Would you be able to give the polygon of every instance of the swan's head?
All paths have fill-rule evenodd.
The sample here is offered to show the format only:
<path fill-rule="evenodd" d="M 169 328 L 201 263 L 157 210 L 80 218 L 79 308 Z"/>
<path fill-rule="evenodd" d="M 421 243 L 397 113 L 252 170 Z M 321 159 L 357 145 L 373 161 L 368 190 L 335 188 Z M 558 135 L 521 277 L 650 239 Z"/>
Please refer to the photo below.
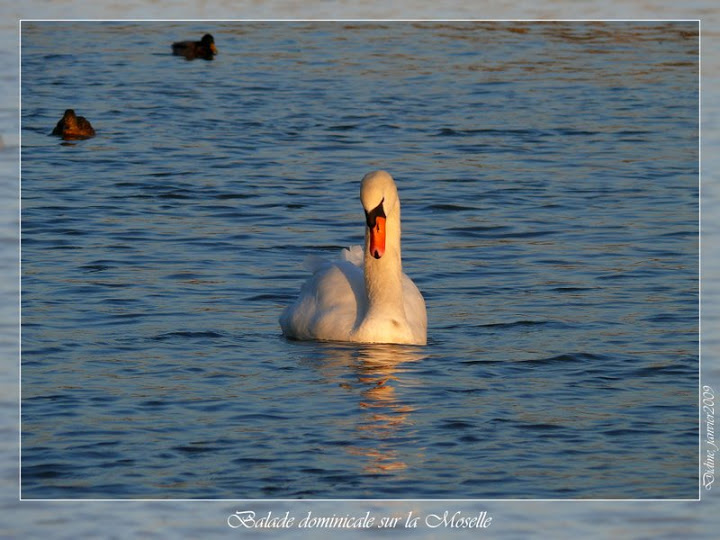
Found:
<path fill-rule="evenodd" d="M 369 252 L 376 259 L 380 259 L 385 251 L 386 229 L 387 216 L 395 212 L 398 205 L 398 198 L 397 189 L 391 174 L 381 170 L 369 173 L 362 179 L 360 195 L 366 218 L 366 222 L 369 232 Z"/>

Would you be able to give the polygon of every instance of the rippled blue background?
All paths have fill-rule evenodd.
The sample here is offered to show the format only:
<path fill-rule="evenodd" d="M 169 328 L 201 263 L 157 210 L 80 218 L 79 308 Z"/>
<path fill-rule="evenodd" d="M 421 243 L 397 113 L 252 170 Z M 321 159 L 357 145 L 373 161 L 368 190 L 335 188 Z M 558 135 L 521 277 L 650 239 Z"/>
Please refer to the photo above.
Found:
<path fill-rule="evenodd" d="M 200 35 L 206 26 L 182 24 L 26 23 L 23 28 L 22 481 L 23 497 L 328 498 L 695 498 L 696 494 L 697 268 L 697 50 L 697 24 L 571 23 L 214 24 L 211 30 L 221 51 L 214 62 L 188 62 L 167 53 L 172 39 Z M 362 241 L 363 219 L 357 199 L 359 178 L 379 166 L 396 174 L 403 203 L 405 268 L 426 295 L 430 321 L 427 348 L 369 347 L 288 342 L 279 336 L 277 314 L 295 296 L 304 276 L 299 264 L 308 253 L 334 255 L 344 246 Z M 46 134 L 66 107 L 92 120 L 99 136 L 79 143 L 62 143 Z"/>
<path fill-rule="evenodd" d="M 4 531 L 33 531 L 41 535 L 51 531 L 58 537 L 75 537 L 79 534 L 101 534 L 111 526 L 121 536 L 156 534 L 160 531 L 181 535 L 221 533 L 226 515 L 241 506 L 277 510 L 283 506 L 301 514 L 309 507 L 330 514 L 334 511 L 358 511 L 364 506 L 376 512 L 404 513 L 411 507 L 420 511 L 440 511 L 445 507 L 461 507 L 470 512 L 480 507 L 494 511 L 497 527 L 490 534 L 531 536 L 539 531 L 551 531 L 558 537 L 574 537 L 579 534 L 601 537 L 604 533 L 628 536 L 653 533 L 658 537 L 680 533 L 694 537 L 710 537 L 713 528 L 711 516 L 713 493 L 704 493 L 702 503 L 649 503 L 617 504 L 569 503 L 499 504 L 483 502 L 469 503 L 438 502 L 434 503 L 352 504 L 327 503 L 259 504 L 202 504 L 160 503 L 156 504 L 66 503 L 62 515 L 57 514 L 58 504 L 4 502 L 3 507 L 15 516 L 4 525 Z M 703 154 L 703 260 L 703 369 L 717 375 L 717 366 L 712 357 L 716 342 L 710 327 L 717 314 L 710 299 L 715 293 L 712 276 L 717 269 L 715 235 L 717 223 L 710 211 L 717 197 L 713 181 L 714 155 L 706 150 Z M 715 45 L 713 34 L 714 18 L 701 1 L 687 6 L 688 14 L 706 13 L 708 19 L 704 23 L 703 148 L 710 148 L 717 137 L 714 121 L 717 115 L 715 87 L 717 67 L 710 53 Z M 13 131 L 15 106 L 13 86 L 18 80 L 11 75 L 15 60 L 12 55 L 3 57 L 8 67 L 1 82 L 8 87 L 2 113 L 7 118 L 10 131 L 4 132 L 3 173 L 8 181 L 6 203 L 13 200 L 12 178 L 17 168 L 14 164 L 15 140 Z M 126 15 L 167 16 L 160 4 L 151 8 L 131 1 L 121 12 Z M 562 1 L 532 7 L 536 16 L 555 17 L 564 9 Z M 62 10 L 62 14 L 111 15 L 113 10 L 99 3 L 81 12 L 77 7 Z M 634 17 L 647 15 L 641 3 L 624 4 L 614 15 Z M 14 426 L 3 426 L 7 436 L 2 450 L 13 462 Z M 674 9 L 668 2 L 653 3 L 653 16 L 675 17 Z M 468 6 L 451 2 L 446 11 L 457 16 L 476 15 Z M 17 485 L 16 468 L 6 466 L 3 473 L 7 486 Z M 13 341 L 14 323 L 7 317 L 2 338 L 8 343 Z M 486 11 L 486 16 L 498 17 L 522 15 L 495 7 Z M 9 51 L 14 45 L 14 29 L 7 32 L 7 24 L 2 35 Z M 13 378 L 10 374 L 1 381 L 11 397 L 15 392 Z M 368 5 L 365 13 L 386 16 L 389 11 Z M 61 13 L 54 4 L 48 4 L 43 11 L 44 15 L 55 16 Z M 313 7 L 315 15 L 327 16 L 329 5 Z M 607 9 L 598 7 L 585 14 L 605 17 Z M 3 410 L 13 417 L 15 408 L 9 400 L 3 403 Z M 438 533 L 420 530 L 407 532 L 412 536 L 431 536 Z M 283 14 L 297 17 L 298 10 L 283 5 Z M 14 223 L 11 207 L 11 213 L 3 214 L 9 231 Z M 7 254 L 13 250 L 14 242 L 8 233 L 5 243 Z M 346 6 L 336 6 L 344 14 L 357 13 Z M 13 284 L 5 282 L 3 291 L 13 291 Z M 438 15 L 437 11 L 427 7 L 422 13 Z M 17 12 L 35 13 L 26 5 Z M 267 9 L 271 10 L 283 2 L 271 2 Z M 254 15 L 271 12 L 255 9 Z M 13 313 L 12 301 L 5 311 Z"/>

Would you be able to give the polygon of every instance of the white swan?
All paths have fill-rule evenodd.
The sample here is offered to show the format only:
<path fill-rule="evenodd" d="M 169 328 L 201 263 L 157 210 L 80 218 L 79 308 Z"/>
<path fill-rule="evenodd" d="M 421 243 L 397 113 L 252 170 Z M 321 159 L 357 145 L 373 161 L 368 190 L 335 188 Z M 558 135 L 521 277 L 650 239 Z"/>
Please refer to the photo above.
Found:
<path fill-rule="evenodd" d="M 341 260 L 330 262 L 312 258 L 309 265 L 314 274 L 303 286 L 297 300 L 283 311 L 279 321 L 284 335 L 293 339 L 361 342 L 370 343 L 426 344 L 427 315 L 424 299 L 412 280 L 402 272 L 400 240 L 400 203 L 394 179 L 386 171 L 375 171 L 364 176 L 361 185 L 360 196 L 366 218 L 364 253 L 359 246 L 341 252 Z"/>

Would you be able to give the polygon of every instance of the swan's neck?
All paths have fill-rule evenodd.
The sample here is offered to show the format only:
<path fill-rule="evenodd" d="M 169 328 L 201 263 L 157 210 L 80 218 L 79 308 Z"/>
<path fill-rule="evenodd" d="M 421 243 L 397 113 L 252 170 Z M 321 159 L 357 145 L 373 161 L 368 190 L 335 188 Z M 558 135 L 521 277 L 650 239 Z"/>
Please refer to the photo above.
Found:
<path fill-rule="evenodd" d="M 368 300 L 366 316 L 377 316 L 405 318 L 402 289 L 402 268 L 400 238 L 400 213 L 398 204 L 394 212 L 387 217 L 386 230 L 386 247 L 384 255 L 379 259 L 374 258 L 369 252 L 369 232 L 366 227 L 364 267 L 365 286 Z"/>

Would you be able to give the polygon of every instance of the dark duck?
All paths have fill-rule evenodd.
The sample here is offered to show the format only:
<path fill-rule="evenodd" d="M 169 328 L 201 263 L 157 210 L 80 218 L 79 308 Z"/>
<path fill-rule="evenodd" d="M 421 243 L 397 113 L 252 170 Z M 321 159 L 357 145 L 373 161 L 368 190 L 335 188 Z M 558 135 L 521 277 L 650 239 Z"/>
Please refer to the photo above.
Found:
<path fill-rule="evenodd" d="M 53 130 L 51 135 L 56 135 L 61 137 L 66 140 L 79 139 L 85 139 L 95 136 L 95 131 L 88 120 L 81 116 L 77 116 L 73 109 L 67 109 Z"/>
<path fill-rule="evenodd" d="M 200 41 L 183 41 L 172 43 L 173 55 L 183 56 L 189 60 L 200 58 L 207 60 L 212 60 L 214 55 L 218 54 L 218 51 L 215 45 L 213 36 L 210 34 L 205 34 Z"/>

